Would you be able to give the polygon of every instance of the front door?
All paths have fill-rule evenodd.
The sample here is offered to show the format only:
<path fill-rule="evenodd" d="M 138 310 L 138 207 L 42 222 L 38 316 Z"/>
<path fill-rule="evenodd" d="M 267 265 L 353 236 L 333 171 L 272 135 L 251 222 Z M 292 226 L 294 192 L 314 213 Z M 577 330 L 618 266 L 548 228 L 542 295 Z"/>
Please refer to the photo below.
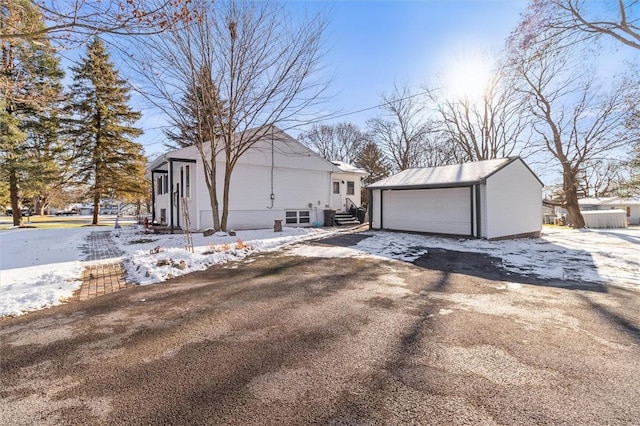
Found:
<path fill-rule="evenodd" d="M 343 194 L 345 190 L 344 186 L 340 180 L 332 180 L 332 198 L 331 200 L 332 204 L 332 208 L 339 211 L 343 211 L 344 209 Z"/>

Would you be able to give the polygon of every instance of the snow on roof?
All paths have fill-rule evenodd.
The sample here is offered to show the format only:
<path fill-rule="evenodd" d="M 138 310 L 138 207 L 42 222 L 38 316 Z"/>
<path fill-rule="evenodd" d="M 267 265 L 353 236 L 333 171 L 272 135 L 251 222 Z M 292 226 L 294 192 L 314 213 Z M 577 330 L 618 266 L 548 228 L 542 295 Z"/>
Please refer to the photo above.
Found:
<path fill-rule="evenodd" d="M 494 159 L 446 166 L 408 169 L 387 178 L 383 179 L 368 186 L 369 188 L 436 187 L 450 185 L 461 185 L 478 183 L 519 157 L 513 157 L 511 158 Z"/>
<path fill-rule="evenodd" d="M 633 198 L 627 199 L 622 198 L 618 197 L 586 197 L 578 200 L 579 205 L 584 206 L 604 206 L 627 205 L 640 205 L 640 199 Z"/>
<path fill-rule="evenodd" d="M 339 171 L 350 173 L 356 173 L 365 175 L 369 174 L 364 170 L 347 163 L 340 161 L 331 161 L 332 165 L 333 164 L 341 170 Z"/>

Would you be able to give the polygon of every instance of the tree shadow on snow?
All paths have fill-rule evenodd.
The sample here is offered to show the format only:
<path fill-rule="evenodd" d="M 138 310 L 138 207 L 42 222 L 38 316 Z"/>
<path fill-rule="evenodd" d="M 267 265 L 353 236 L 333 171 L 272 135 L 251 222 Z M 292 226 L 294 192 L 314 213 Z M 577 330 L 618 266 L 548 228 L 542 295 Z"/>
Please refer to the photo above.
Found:
<path fill-rule="evenodd" d="M 483 253 L 454 251 L 437 248 L 428 248 L 428 253 L 420 257 L 413 262 L 417 266 L 432 270 L 468 275 L 490 280 L 501 281 L 523 284 L 600 292 L 607 292 L 606 286 L 598 282 L 592 282 L 569 279 L 553 279 L 539 277 L 533 274 L 520 273 L 508 270 L 503 267 L 503 259 Z M 586 268 L 584 257 L 586 253 L 580 252 L 581 265 Z M 549 260 L 549 268 L 554 267 L 553 260 Z M 590 266 L 596 269 L 592 261 Z"/>
<path fill-rule="evenodd" d="M 637 235 L 630 235 L 628 234 L 609 231 L 599 230 L 594 231 L 589 229 L 581 229 L 578 231 L 585 233 L 590 233 L 597 232 L 597 234 L 608 236 L 613 238 L 617 238 L 631 243 L 636 245 L 640 245 L 640 232 Z M 637 228 L 638 232 L 640 228 Z"/>
<path fill-rule="evenodd" d="M 607 292 L 607 288 L 603 283 L 596 281 L 585 281 L 567 278 L 546 278 L 536 275 L 534 270 L 542 268 L 551 269 L 562 268 L 562 274 L 573 275 L 586 269 L 597 270 L 590 254 L 586 251 L 565 248 L 548 243 L 548 247 L 531 246 L 538 256 L 538 260 L 531 259 L 531 265 L 509 265 L 508 261 L 500 257 L 478 252 L 460 251 L 424 246 L 408 246 L 399 245 L 395 253 L 396 257 L 390 257 L 397 260 L 403 254 L 411 257 L 427 251 L 411 263 L 426 269 L 446 272 L 445 276 L 452 273 L 469 275 L 490 280 L 501 281 L 523 284 L 600 292 Z M 360 241 L 376 235 L 355 233 L 330 237 L 316 241 L 316 243 L 343 247 L 356 247 Z M 527 259 L 530 255 L 526 248 L 520 248 L 517 254 Z M 540 260 L 540 253 L 545 257 L 543 265 L 536 265 Z M 562 256 L 562 262 L 557 262 L 554 256 Z"/>

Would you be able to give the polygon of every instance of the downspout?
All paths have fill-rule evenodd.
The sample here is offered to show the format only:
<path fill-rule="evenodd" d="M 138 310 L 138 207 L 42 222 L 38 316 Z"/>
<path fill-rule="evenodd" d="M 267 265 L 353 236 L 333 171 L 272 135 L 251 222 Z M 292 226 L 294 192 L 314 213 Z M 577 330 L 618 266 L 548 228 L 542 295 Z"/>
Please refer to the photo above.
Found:
<path fill-rule="evenodd" d="M 269 209 L 273 209 L 275 200 L 274 187 L 274 144 L 273 129 L 273 125 L 271 128 L 271 159 L 270 182 L 270 201 L 271 205 L 266 207 Z"/>
<path fill-rule="evenodd" d="M 476 210 L 476 238 L 482 238 L 482 225 L 481 218 L 482 220 L 481 211 L 481 197 L 480 184 L 475 186 Z"/>
<path fill-rule="evenodd" d="M 475 210 L 474 196 L 475 185 L 473 185 L 469 187 L 470 193 L 470 236 L 472 237 L 477 234 L 477 223 L 475 229 L 474 226 L 474 221 L 476 213 L 474 210 Z"/>
<path fill-rule="evenodd" d="M 368 189 L 368 196 L 369 204 L 368 209 L 369 207 L 369 230 L 372 230 L 374 209 L 373 196 L 373 191 L 372 189 Z"/>
<path fill-rule="evenodd" d="M 155 187 L 155 180 L 154 171 L 151 171 L 151 187 L 152 195 L 151 193 L 152 203 L 151 209 L 152 211 L 152 224 L 156 219 L 156 203 L 155 196 L 156 192 Z"/>
<path fill-rule="evenodd" d="M 381 187 L 380 192 L 380 227 L 379 229 L 383 230 L 383 195 L 384 191 Z"/>
<path fill-rule="evenodd" d="M 181 225 L 180 223 L 180 219 L 181 213 L 180 215 L 181 203 L 182 201 L 181 196 L 184 192 L 183 187 L 183 172 L 181 171 L 180 179 L 178 185 L 176 193 L 176 225 L 179 229 Z"/>
<path fill-rule="evenodd" d="M 173 234 L 174 232 L 174 225 L 173 214 L 174 210 L 173 205 L 174 200 L 173 181 L 173 160 L 169 158 L 169 185 L 168 183 L 169 189 L 169 198 L 170 222 L 170 233 Z"/>

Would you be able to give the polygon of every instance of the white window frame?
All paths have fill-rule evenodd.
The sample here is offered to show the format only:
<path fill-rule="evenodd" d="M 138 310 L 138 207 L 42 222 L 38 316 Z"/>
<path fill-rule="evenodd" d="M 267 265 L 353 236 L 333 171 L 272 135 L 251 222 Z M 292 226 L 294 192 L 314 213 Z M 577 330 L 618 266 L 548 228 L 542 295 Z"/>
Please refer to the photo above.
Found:
<path fill-rule="evenodd" d="M 186 165 L 185 168 L 185 184 L 184 188 L 185 198 L 191 199 L 191 178 L 190 180 L 191 169 L 190 165 Z"/>
<path fill-rule="evenodd" d="M 305 225 L 311 223 L 311 214 L 310 210 L 285 210 L 285 225 Z"/>
<path fill-rule="evenodd" d="M 347 186 L 346 195 L 355 195 L 355 181 L 347 181 Z M 351 189 L 351 193 L 350 191 Z"/>
<path fill-rule="evenodd" d="M 341 194 L 340 193 L 340 182 L 338 181 L 333 181 L 332 188 L 332 194 L 337 195 Z M 336 187 L 338 191 L 337 193 L 336 191 Z"/>

